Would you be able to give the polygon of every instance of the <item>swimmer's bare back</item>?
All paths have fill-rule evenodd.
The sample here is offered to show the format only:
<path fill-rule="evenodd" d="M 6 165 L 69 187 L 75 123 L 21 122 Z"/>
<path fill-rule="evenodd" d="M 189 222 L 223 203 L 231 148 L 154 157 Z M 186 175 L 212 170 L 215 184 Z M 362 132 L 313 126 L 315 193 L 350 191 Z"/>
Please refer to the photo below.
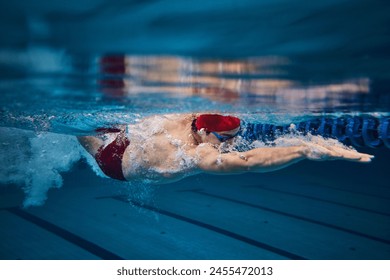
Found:
<path fill-rule="evenodd" d="M 280 147 L 265 147 L 257 148 L 244 152 L 236 152 L 222 153 L 218 150 L 219 142 L 212 134 L 205 134 L 191 129 L 191 124 L 201 114 L 176 114 L 150 117 L 135 124 L 124 126 L 118 126 L 118 131 L 110 131 L 100 135 L 79 137 L 79 141 L 86 150 L 99 161 L 97 155 L 109 147 L 128 143 L 122 151 L 118 149 L 112 154 L 114 166 L 110 166 L 111 163 L 107 163 L 109 169 L 122 168 L 115 179 L 126 180 L 142 177 L 148 178 L 175 179 L 194 172 L 223 173 L 227 174 L 249 172 L 268 172 L 284 168 L 305 159 L 318 161 L 333 160 L 345 160 L 365 163 L 370 162 L 373 156 L 359 152 L 341 145 L 330 145 L 321 137 L 313 136 L 310 142 L 306 141 L 297 141 L 296 146 Z M 113 177 L 103 163 L 99 165 L 107 176 Z M 122 165 L 116 166 L 119 158 Z M 123 136 L 127 137 L 124 143 Z M 123 173 L 123 178 L 119 176 Z"/>

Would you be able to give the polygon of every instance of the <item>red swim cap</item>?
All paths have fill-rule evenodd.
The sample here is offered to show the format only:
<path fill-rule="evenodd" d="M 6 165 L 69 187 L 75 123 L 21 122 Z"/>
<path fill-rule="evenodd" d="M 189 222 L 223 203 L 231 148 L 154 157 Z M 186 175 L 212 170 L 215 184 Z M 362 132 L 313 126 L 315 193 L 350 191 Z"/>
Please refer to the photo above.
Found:
<path fill-rule="evenodd" d="M 236 117 L 230 116 L 224 116 L 216 114 L 201 114 L 196 120 L 195 125 L 198 131 L 199 130 L 203 128 L 207 131 L 209 132 L 228 131 L 238 128 L 240 125 L 240 119 Z"/>

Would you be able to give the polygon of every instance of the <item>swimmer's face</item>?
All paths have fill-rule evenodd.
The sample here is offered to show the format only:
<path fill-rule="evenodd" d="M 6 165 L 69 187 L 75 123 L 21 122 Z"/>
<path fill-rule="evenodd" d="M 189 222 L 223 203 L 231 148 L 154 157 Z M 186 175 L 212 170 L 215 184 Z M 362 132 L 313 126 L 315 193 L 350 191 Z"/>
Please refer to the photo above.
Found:
<path fill-rule="evenodd" d="M 231 141 L 238 132 L 240 128 L 236 128 L 236 129 L 228 131 L 212 132 L 207 132 L 203 129 L 197 132 L 198 137 L 199 136 L 202 143 L 219 144 L 223 142 L 227 142 Z"/>

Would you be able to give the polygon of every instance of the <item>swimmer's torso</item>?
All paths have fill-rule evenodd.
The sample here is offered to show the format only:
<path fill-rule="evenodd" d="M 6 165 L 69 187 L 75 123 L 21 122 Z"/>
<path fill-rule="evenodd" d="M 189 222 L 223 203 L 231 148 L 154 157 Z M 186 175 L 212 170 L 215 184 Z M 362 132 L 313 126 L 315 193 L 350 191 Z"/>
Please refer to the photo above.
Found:
<path fill-rule="evenodd" d="M 146 119 L 139 123 L 127 126 L 127 136 L 130 140 L 130 144 L 127 148 L 123 156 L 122 167 L 125 178 L 128 180 L 141 176 L 154 177 L 161 177 L 172 178 L 179 175 L 183 172 L 187 172 L 194 167 L 193 151 L 196 147 L 196 143 L 191 133 L 191 123 L 194 115 L 165 115 L 163 116 L 156 116 Z"/>

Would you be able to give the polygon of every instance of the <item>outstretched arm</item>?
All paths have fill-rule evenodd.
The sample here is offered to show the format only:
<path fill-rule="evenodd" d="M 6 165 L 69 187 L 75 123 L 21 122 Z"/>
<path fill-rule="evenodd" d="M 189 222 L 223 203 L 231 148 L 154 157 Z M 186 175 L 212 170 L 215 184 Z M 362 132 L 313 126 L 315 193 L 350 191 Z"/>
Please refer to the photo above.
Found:
<path fill-rule="evenodd" d="M 360 162 L 370 162 L 373 156 L 366 154 L 359 153 L 344 147 L 332 146 L 324 146 L 317 143 L 308 143 L 297 146 L 283 147 L 268 147 L 258 148 L 241 153 L 236 152 L 221 154 L 213 147 L 206 145 L 197 148 L 198 167 L 206 172 L 217 173 L 240 173 L 248 171 L 259 172 L 268 172 L 280 169 L 305 159 L 315 160 L 319 161 L 339 159 Z"/>

